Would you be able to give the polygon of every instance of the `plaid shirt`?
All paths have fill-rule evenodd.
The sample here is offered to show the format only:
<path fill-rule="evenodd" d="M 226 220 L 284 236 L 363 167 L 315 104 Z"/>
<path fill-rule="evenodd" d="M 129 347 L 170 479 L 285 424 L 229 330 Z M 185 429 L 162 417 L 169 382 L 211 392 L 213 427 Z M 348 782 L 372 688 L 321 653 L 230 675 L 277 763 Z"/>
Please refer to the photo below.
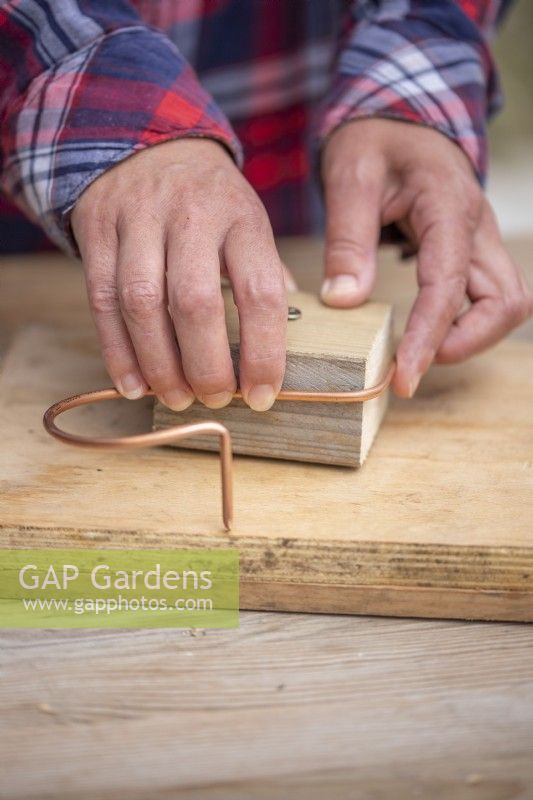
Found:
<path fill-rule="evenodd" d="M 313 175 L 314 153 L 331 131 L 347 120 L 375 116 L 409 121 L 437 129 L 464 149 L 482 182 L 486 171 L 486 120 L 501 102 L 487 42 L 509 3 L 504 0 L 198 0 L 0 0 L 0 77 L 1 185 L 3 192 L 61 248 L 72 248 L 68 217 L 81 192 L 104 171 L 139 150 L 178 137 L 210 137 L 225 144 L 266 205 L 276 234 L 317 231 L 321 217 L 320 199 Z M 4 200 L 4 215 L 0 224 L 0 251 L 27 248 L 36 243 L 34 226 L 16 227 Z"/>

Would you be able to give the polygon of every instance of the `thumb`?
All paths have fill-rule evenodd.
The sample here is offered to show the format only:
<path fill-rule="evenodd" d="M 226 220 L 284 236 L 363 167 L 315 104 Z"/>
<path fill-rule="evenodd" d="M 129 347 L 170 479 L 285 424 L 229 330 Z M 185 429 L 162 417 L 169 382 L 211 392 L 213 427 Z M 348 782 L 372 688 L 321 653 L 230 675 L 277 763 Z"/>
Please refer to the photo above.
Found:
<path fill-rule="evenodd" d="M 328 305 L 338 307 L 354 307 L 364 302 L 370 294 L 375 283 L 377 262 L 377 249 L 380 232 L 383 179 L 377 176 L 363 181 L 350 168 L 342 174 L 325 180 L 326 215 L 325 278 L 321 291 L 321 299 Z"/>

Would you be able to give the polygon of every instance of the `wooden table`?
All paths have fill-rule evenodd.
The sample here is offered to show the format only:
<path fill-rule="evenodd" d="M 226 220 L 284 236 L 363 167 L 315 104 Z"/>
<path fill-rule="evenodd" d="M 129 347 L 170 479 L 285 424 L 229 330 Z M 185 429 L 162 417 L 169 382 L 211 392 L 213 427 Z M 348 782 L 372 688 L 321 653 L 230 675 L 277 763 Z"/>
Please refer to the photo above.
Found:
<path fill-rule="evenodd" d="M 0 798 L 106 798 L 136 800 L 151 798 L 255 798 L 414 798 L 502 800 L 533 798 L 533 631 L 527 625 L 422 621 L 318 615 L 243 613 L 239 631 L 5 631 L 0 638 L 0 696 L 2 740 L 0 751 Z M 32 320 L 67 328 L 87 317 L 79 289 L 80 276 L 66 261 L 49 265 L 64 287 L 61 303 L 42 261 L 26 268 L 28 259 L 5 259 L 0 269 L 0 342 L 5 345 L 17 329 Z M 413 294 L 413 273 L 385 257 L 376 297 L 394 300 L 402 318 Z M 296 267 L 305 289 L 316 285 L 317 275 L 305 274 L 305 265 L 316 259 L 316 243 L 295 240 L 282 244 L 284 258 Z M 20 267 L 30 269 L 24 299 L 13 295 Z M 517 257 L 530 258 L 531 242 L 516 242 L 511 246 Z M 516 334 L 521 338 L 533 338 L 531 322 Z"/>

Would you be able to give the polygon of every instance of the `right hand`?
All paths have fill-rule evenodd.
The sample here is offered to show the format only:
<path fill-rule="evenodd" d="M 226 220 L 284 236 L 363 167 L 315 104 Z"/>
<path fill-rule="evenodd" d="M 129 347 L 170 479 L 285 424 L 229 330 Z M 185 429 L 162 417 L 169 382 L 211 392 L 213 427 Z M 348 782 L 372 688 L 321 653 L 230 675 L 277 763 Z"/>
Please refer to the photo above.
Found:
<path fill-rule="evenodd" d="M 128 399 L 140 398 L 150 387 L 164 404 L 177 411 L 187 408 L 195 397 L 210 408 L 219 408 L 229 403 L 237 386 L 227 336 L 220 284 L 221 274 L 229 274 L 240 322 L 240 386 L 245 402 L 258 412 L 269 409 L 280 389 L 284 374 L 287 303 L 283 270 L 265 209 L 222 145 L 210 139 L 181 139 L 151 147 L 132 156 L 101 175 L 81 195 L 70 219 L 83 261 L 91 310 L 97 327 L 105 365 L 117 389 Z"/>
<path fill-rule="evenodd" d="M 496 343 L 532 313 L 533 299 L 524 275 L 507 253 L 494 215 L 479 186 L 471 164 L 464 152 L 439 131 L 401 121 L 375 118 L 350 121 L 333 132 L 325 146 L 322 165 L 327 211 L 326 251 L 326 278 L 321 297 L 331 307 L 355 307 L 367 300 L 376 279 L 378 241 L 382 226 L 395 222 L 417 252 L 417 275 L 419 290 L 396 354 L 396 369 L 392 385 L 399 397 L 412 397 L 422 376 L 433 363 L 454 363 L 467 358 Z"/>

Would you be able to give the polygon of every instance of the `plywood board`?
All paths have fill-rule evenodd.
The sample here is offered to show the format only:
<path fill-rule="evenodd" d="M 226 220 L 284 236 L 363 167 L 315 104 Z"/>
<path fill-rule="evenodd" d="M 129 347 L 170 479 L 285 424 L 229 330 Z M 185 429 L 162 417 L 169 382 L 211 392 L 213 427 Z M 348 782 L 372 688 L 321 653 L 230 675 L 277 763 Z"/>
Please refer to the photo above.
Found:
<path fill-rule="evenodd" d="M 40 426 L 43 409 L 62 396 L 107 384 L 93 334 L 41 327 L 24 329 L 15 339 L 4 364 L 0 386 L 2 510 L 0 524 L 0 546 L 84 546 L 129 547 L 236 546 L 241 549 L 242 607 L 287 610 L 533 621 L 533 386 L 530 378 L 531 344 L 511 341 L 464 365 L 432 370 L 414 401 L 394 400 L 364 469 L 358 470 L 239 457 L 235 466 L 236 526 L 230 535 L 222 531 L 219 517 L 218 466 L 216 455 L 167 449 L 121 453 L 76 450 L 50 439 Z M 136 404 L 124 402 L 77 410 L 64 423 L 89 433 L 129 433 L 150 425 L 151 408 L 147 400 Z"/>
<path fill-rule="evenodd" d="M 176 413 L 157 402 L 154 411 L 154 429 L 163 429 L 187 422 L 216 419 L 226 425 L 232 436 L 234 452 L 240 454 L 357 467 L 363 463 L 373 442 L 387 405 L 388 390 L 379 397 L 362 403 L 340 404 L 293 402 L 278 402 L 266 413 L 253 412 L 243 401 L 234 401 L 226 408 L 213 411 L 196 402 L 184 412 Z M 393 354 L 392 310 L 389 304 L 370 302 L 357 309 L 335 310 L 324 306 L 315 294 L 300 292 L 291 294 L 290 302 L 300 313 L 300 317 L 289 322 L 287 333 L 287 360 L 283 389 L 311 392 L 351 392 L 376 385 L 386 372 Z M 239 360 L 239 328 L 237 311 L 229 290 L 225 290 L 226 321 L 230 346 L 237 376 Z M 218 447 L 217 441 L 210 437 L 191 437 L 175 445 L 186 449 L 212 450 Z"/>

